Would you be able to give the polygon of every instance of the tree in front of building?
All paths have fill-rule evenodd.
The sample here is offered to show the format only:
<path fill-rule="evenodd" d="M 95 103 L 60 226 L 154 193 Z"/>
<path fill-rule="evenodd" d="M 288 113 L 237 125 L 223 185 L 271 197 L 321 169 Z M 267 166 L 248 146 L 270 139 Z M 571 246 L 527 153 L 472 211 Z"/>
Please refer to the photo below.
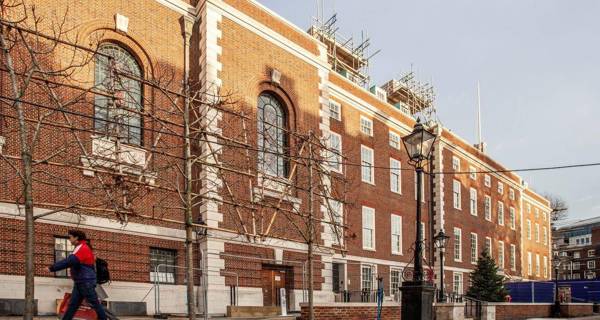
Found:
<path fill-rule="evenodd" d="M 548 193 L 543 196 L 549 200 L 551 209 L 550 216 L 551 222 L 553 226 L 559 221 L 566 219 L 568 215 L 568 211 L 569 207 L 565 200 L 559 196 Z"/>
<path fill-rule="evenodd" d="M 479 300 L 491 302 L 502 302 L 508 293 L 504 285 L 504 277 L 498 274 L 498 267 L 495 262 L 486 250 L 484 250 L 478 260 L 476 269 L 470 274 L 471 281 L 471 285 L 467 293 L 467 296 L 472 297 Z"/>

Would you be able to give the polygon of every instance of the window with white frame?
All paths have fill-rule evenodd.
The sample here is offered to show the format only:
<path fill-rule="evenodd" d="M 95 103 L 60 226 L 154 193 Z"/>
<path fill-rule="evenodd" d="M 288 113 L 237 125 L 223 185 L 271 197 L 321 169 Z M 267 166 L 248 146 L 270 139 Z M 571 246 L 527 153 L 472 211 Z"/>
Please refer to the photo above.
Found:
<path fill-rule="evenodd" d="M 536 259 L 535 274 L 536 276 L 540 276 L 540 258 L 539 254 L 536 254 Z"/>
<path fill-rule="evenodd" d="M 71 243 L 68 238 L 62 237 L 54 237 L 54 262 L 57 262 L 67 258 L 71 254 L 75 248 Z M 59 271 L 55 272 L 55 277 L 65 277 L 65 278 L 69 276 L 69 269 L 64 269 Z"/>
<path fill-rule="evenodd" d="M 390 291 L 391 295 L 394 295 L 399 292 L 402 276 L 402 270 L 403 269 L 391 267 L 393 268 L 390 268 Z"/>
<path fill-rule="evenodd" d="M 367 183 L 374 184 L 374 150 L 361 144 L 361 163 L 362 177 L 362 181 Z"/>
<path fill-rule="evenodd" d="M 485 242 L 485 248 L 484 248 L 488 253 L 491 258 L 493 256 L 492 247 L 492 239 L 490 237 L 486 237 Z"/>
<path fill-rule="evenodd" d="M 476 233 L 472 233 L 470 234 L 471 250 L 471 263 L 473 264 L 477 264 L 478 256 L 478 248 L 477 243 L 478 237 Z"/>
<path fill-rule="evenodd" d="M 527 213 L 531 213 L 531 207 L 530 203 L 527 203 L 526 206 Z"/>
<path fill-rule="evenodd" d="M 374 275 L 375 273 L 374 271 L 375 267 L 371 265 L 361 265 L 361 291 L 367 291 L 369 292 L 373 290 Z"/>
<path fill-rule="evenodd" d="M 502 182 L 498 182 L 498 186 L 497 190 L 499 194 L 503 194 L 504 190 L 504 184 Z"/>
<path fill-rule="evenodd" d="M 548 258 L 549 257 L 545 256 L 543 258 L 543 274 L 544 278 L 548 278 Z"/>
<path fill-rule="evenodd" d="M 459 272 L 454 272 L 453 275 L 453 292 L 459 294 L 463 294 L 463 274 Z"/>
<path fill-rule="evenodd" d="M 363 245 L 363 249 L 374 250 L 375 248 L 375 209 L 362 206 L 362 229 Z"/>
<path fill-rule="evenodd" d="M 516 218 L 515 209 L 514 207 L 510 207 L 509 210 L 509 218 L 510 228 L 513 230 L 517 229 L 516 228 Z"/>
<path fill-rule="evenodd" d="M 511 244 L 510 247 L 510 261 L 509 259 L 510 269 L 512 270 L 516 270 L 516 246 L 513 244 Z"/>
<path fill-rule="evenodd" d="M 586 279 L 591 280 L 595 279 L 596 277 L 596 272 L 587 272 L 586 275 Z"/>
<path fill-rule="evenodd" d="M 327 210 L 330 215 L 330 220 L 332 220 L 333 224 L 330 224 L 330 228 L 332 235 L 332 243 L 339 245 L 343 240 L 344 233 L 343 232 L 343 209 L 341 201 L 332 200 L 328 200 L 328 206 Z"/>
<path fill-rule="evenodd" d="M 360 128 L 361 132 L 369 136 L 373 136 L 373 121 L 363 116 L 361 116 L 360 119 Z"/>
<path fill-rule="evenodd" d="M 460 172 L 460 160 L 457 156 L 453 156 L 452 159 L 452 167 L 454 172 Z"/>
<path fill-rule="evenodd" d="M 402 216 L 391 214 L 391 246 L 392 254 L 402 254 Z"/>
<path fill-rule="evenodd" d="M 547 219 L 547 212 L 542 212 L 543 220 L 544 221 L 548 220 Z"/>
<path fill-rule="evenodd" d="M 539 208 L 536 207 L 534 210 L 535 215 L 535 219 L 538 219 L 539 217 Z"/>
<path fill-rule="evenodd" d="M 497 206 L 498 224 L 502 226 L 504 225 L 504 205 L 502 202 L 498 202 Z"/>
<path fill-rule="evenodd" d="M 176 281 L 176 271 L 175 269 L 177 252 L 176 250 L 156 248 L 150 248 L 150 281 L 154 282 L 169 283 L 174 284 Z"/>
<path fill-rule="evenodd" d="M 462 249 L 461 236 L 462 238 L 461 232 L 462 232 L 460 228 L 454 228 L 454 260 L 459 262 L 462 261 Z"/>
<path fill-rule="evenodd" d="M 504 269 L 505 264 L 504 259 L 504 242 L 499 240 L 498 245 L 497 264 L 500 269 Z"/>
<path fill-rule="evenodd" d="M 591 260 L 587 261 L 587 268 L 590 269 L 595 269 L 595 260 Z"/>
<path fill-rule="evenodd" d="M 580 273 L 574 273 L 572 278 L 573 280 L 577 280 L 581 279 L 581 277 Z"/>
<path fill-rule="evenodd" d="M 485 174 L 484 177 L 484 185 L 487 187 L 491 187 L 491 176 L 487 174 Z"/>
<path fill-rule="evenodd" d="M 578 259 L 580 258 L 580 252 L 574 252 L 573 254 L 573 258 Z"/>
<path fill-rule="evenodd" d="M 487 195 L 485 195 L 484 200 L 484 211 L 485 219 L 489 221 L 491 221 L 491 197 Z"/>
<path fill-rule="evenodd" d="M 400 161 L 396 160 L 397 159 L 390 158 L 390 190 L 395 193 L 401 193 L 401 165 Z"/>
<path fill-rule="evenodd" d="M 595 250 L 593 249 L 589 250 L 588 251 L 588 257 L 594 257 L 595 255 Z"/>
<path fill-rule="evenodd" d="M 470 188 L 470 211 L 471 215 L 477 216 L 477 190 L 473 188 Z"/>
<path fill-rule="evenodd" d="M 527 239 L 530 240 L 531 240 L 531 220 L 528 219 L 526 225 L 526 231 Z"/>
<path fill-rule="evenodd" d="M 476 168 L 472 166 L 469 167 L 469 173 L 470 171 L 469 175 L 470 179 L 475 180 L 476 180 L 477 177 Z"/>
<path fill-rule="evenodd" d="M 580 262 L 573 262 L 573 266 L 572 269 L 575 270 L 579 270 L 581 266 Z"/>
<path fill-rule="evenodd" d="M 341 137 L 338 133 L 330 132 L 328 138 L 326 142 L 328 149 L 326 153 L 326 159 L 328 167 L 332 170 L 341 173 L 342 171 L 342 146 Z"/>
<path fill-rule="evenodd" d="M 536 223 L 535 226 L 534 237 L 535 235 L 535 242 L 538 243 L 540 242 L 540 228 L 538 223 Z"/>
<path fill-rule="evenodd" d="M 392 148 L 397 149 L 399 150 L 401 147 L 401 140 L 400 135 L 397 134 L 397 133 L 390 131 L 389 132 L 389 144 Z"/>
<path fill-rule="evenodd" d="M 533 273 L 532 258 L 532 254 L 533 253 L 529 252 L 527 254 L 527 261 L 528 265 L 527 270 L 528 271 L 527 275 L 531 276 Z"/>
<path fill-rule="evenodd" d="M 331 100 L 329 100 L 329 112 L 330 118 L 340 121 L 341 121 L 341 104 L 335 101 Z"/>
<path fill-rule="evenodd" d="M 424 178 L 425 176 L 423 173 L 421 176 L 421 201 L 424 202 L 425 202 L 425 182 Z M 415 197 L 415 201 L 417 198 L 417 174 L 418 173 L 414 172 L 414 178 L 415 184 L 414 182 Z"/>
<path fill-rule="evenodd" d="M 456 180 L 453 180 L 453 207 L 456 209 L 460 210 L 461 208 L 461 185 L 460 181 Z"/>
<path fill-rule="evenodd" d="M 515 190 L 512 188 L 510 188 L 509 191 L 509 199 L 511 200 L 515 200 Z"/>

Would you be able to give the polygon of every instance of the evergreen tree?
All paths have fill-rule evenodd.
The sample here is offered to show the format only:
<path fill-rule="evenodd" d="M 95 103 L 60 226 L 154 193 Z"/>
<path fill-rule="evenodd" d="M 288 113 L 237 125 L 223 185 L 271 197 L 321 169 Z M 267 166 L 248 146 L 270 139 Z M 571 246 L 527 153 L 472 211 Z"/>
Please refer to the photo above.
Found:
<path fill-rule="evenodd" d="M 467 296 L 472 297 L 479 300 L 491 302 L 502 302 L 508 293 L 508 292 L 504 286 L 504 277 L 498 274 L 498 268 L 494 260 L 490 256 L 486 249 L 484 250 L 478 260 L 476 269 L 470 274 L 471 280 L 471 285 L 467 293 Z"/>

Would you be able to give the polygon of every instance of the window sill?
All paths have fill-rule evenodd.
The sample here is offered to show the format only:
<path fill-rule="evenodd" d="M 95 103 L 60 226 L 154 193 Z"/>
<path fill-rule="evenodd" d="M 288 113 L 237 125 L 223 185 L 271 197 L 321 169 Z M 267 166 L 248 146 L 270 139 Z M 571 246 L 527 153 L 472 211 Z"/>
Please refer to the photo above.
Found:
<path fill-rule="evenodd" d="M 302 200 L 296 197 L 291 196 L 289 192 L 285 192 L 286 190 L 290 191 L 294 188 L 289 182 L 282 178 L 278 177 L 274 177 L 263 173 L 259 173 L 258 178 L 258 186 L 253 187 L 254 200 L 257 201 L 262 200 L 266 196 L 275 198 L 279 198 L 283 197 L 283 200 L 293 203 L 296 210 L 302 202 Z"/>
<path fill-rule="evenodd" d="M 363 249 L 362 247 L 363 251 L 367 251 L 376 252 L 376 249 L 374 248 L 367 248 L 363 247 Z"/>
<path fill-rule="evenodd" d="M 84 168 L 82 173 L 86 176 L 95 176 L 96 169 L 99 168 L 106 170 L 110 170 L 138 176 L 143 176 L 147 184 L 154 185 L 157 177 L 156 173 L 147 170 L 147 151 L 141 148 L 125 144 L 119 144 L 120 150 L 117 150 L 117 144 L 114 140 L 98 136 L 92 136 L 92 153 L 88 156 L 81 156 L 80 160 Z"/>
<path fill-rule="evenodd" d="M 374 180 L 373 182 L 369 181 L 361 180 L 361 182 L 374 186 L 375 186 Z"/>

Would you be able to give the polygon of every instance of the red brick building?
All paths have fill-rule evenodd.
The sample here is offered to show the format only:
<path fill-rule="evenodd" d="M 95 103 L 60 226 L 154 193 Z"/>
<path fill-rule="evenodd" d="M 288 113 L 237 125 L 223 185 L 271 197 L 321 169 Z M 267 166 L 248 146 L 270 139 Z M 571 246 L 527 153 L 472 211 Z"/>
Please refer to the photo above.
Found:
<path fill-rule="evenodd" d="M 597 280 L 600 274 L 599 269 L 600 269 L 598 255 L 600 240 L 600 225 L 597 218 L 593 218 L 562 225 L 554 230 L 552 236 L 554 238 L 553 245 L 554 257 L 558 257 L 560 263 L 558 267 L 558 278 L 562 280 Z"/>
<path fill-rule="evenodd" d="M 415 239 L 416 179 L 399 138 L 411 132 L 415 118 L 394 101 L 368 90 L 349 71 L 331 64 L 327 43 L 288 22 L 253 0 L 209 0 L 190 3 L 181 0 L 107 1 L 92 4 L 82 1 L 51 1 L 39 10 L 46 15 L 56 9 L 79 7 L 77 29 L 85 39 L 98 34 L 98 44 L 112 44 L 141 70 L 142 77 L 152 78 L 167 65 L 176 83 L 184 77 L 186 48 L 180 19 L 190 20 L 189 75 L 210 93 L 228 92 L 250 119 L 261 119 L 259 113 L 268 109 L 285 130 L 275 130 L 285 145 L 281 149 L 300 157 L 298 142 L 291 132 L 314 132 L 334 145 L 345 158 L 344 163 L 329 168 L 332 176 L 348 181 L 345 186 L 334 183 L 332 195 L 343 196 L 336 207 L 345 229 L 340 240 L 325 221 L 318 232 L 318 247 L 315 267 L 316 299 L 322 303 L 344 299 L 342 292 L 349 292 L 353 301 L 371 298 L 362 294 L 377 289 L 377 278 L 382 278 L 388 298 L 392 299 L 412 264 L 412 249 Z M 438 252 L 431 248 L 431 236 L 442 228 L 450 236 L 445 257 L 446 291 L 463 294 L 468 286 L 468 275 L 481 251 L 487 247 L 508 279 L 547 279 L 550 253 L 548 202 L 528 188 L 519 176 L 501 171 L 506 169 L 479 149 L 435 123 L 431 128 L 437 135 L 431 169 L 438 173 L 424 180 L 424 213 L 423 227 L 427 253 L 425 265 L 428 277 L 435 281 L 439 272 Z M 237 174 L 218 175 L 206 165 L 200 166 L 198 192 L 214 196 L 204 198 L 195 214 L 209 227 L 208 237 L 198 237 L 198 267 L 207 273 L 208 313 L 223 314 L 227 305 L 273 305 L 279 303 L 276 289 L 285 288 L 291 310 L 297 310 L 306 296 L 306 246 L 287 221 L 278 216 L 271 231 L 259 239 L 245 237 L 242 226 L 251 221 L 236 216 L 235 199 L 250 199 L 258 194 L 265 203 L 282 203 L 286 208 L 307 207 L 308 199 L 304 192 L 284 193 L 281 178 L 292 169 L 285 159 L 273 158 L 270 167 L 260 167 L 256 159 L 265 155 L 253 151 L 248 162 L 261 172 L 251 186 Z M 156 313 L 152 279 L 161 280 L 161 312 L 185 313 L 185 291 L 183 274 L 175 267 L 156 275 L 154 268 L 159 264 L 183 266 L 184 235 L 181 211 L 164 208 L 177 207 L 177 195 L 158 188 L 137 203 L 136 212 L 170 219 L 155 220 L 137 216 L 124 225 L 94 211 L 52 214 L 36 222 L 36 284 L 39 311 L 52 314 L 56 299 L 69 289 L 69 279 L 45 272 L 43 267 L 70 250 L 63 238 L 68 228 L 79 227 L 91 235 L 98 256 L 105 257 L 113 269 L 113 281 L 107 288 L 111 301 L 145 302 L 149 313 Z M 22 217 L 15 202 L 18 184 L 0 191 L 0 279 L 7 285 L 0 289 L 0 300 L 23 295 L 23 274 Z M 241 126 L 239 117 L 214 109 L 202 124 L 213 135 L 234 136 Z M 130 143 L 144 158 L 157 157 L 153 165 L 161 168 L 161 155 L 147 148 L 154 140 L 152 118 L 139 125 L 141 140 Z M 45 185 L 35 191 L 39 203 L 64 203 L 67 196 Z M 3 154 L 18 154 L 16 138 L 8 129 L 0 133 L 5 138 Z M 216 164 L 229 165 L 240 160 L 239 154 L 223 149 Z M 90 170 L 56 171 L 90 184 Z M 250 143 L 259 143 L 263 123 L 249 123 Z M 156 169 L 157 184 L 175 178 Z M 218 144 L 210 139 L 200 142 L 200 151 Z M 144 97 L 150 97 L 154 89 L 145 84 L 140 88 Z M 48 149 L 56 142 L 49 136 L 43 142 Z M 11 174 L 10 168 L 2 166 L 2 176 Z M 115 23 L 127 19 L 127 28 Z M 99 116 L 90 111 L 91 119 Z"/>

